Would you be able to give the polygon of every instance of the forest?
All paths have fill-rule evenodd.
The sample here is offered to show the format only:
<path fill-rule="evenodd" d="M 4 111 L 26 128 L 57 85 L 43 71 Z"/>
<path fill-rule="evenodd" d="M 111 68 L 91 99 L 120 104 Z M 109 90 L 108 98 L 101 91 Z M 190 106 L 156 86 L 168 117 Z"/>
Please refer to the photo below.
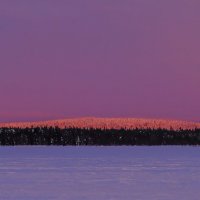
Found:
<path fill-rule="evenodd" d="M 4 146 L 9 145 L 64 145 L 62 146 L 71 145 L 129 145 L 200 145 L 200 129 L 188 130 L 184 130 L 180 129 L 178 130 L 156 129 L 137 129 L 137 128 L 133 130 L 129 129 L 99 129 L 69 128 L 47 127 L 33 127 L 31 128 L 0 128 L 0 145 Z"/>

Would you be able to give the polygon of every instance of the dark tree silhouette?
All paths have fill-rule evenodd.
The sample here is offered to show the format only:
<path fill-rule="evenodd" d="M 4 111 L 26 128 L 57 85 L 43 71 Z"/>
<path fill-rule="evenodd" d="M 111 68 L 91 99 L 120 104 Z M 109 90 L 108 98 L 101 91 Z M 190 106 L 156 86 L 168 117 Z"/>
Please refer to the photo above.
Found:
<path fill-rule="evenodd" d="M 65 145 L 128 145 L 200 145 L 200 129 L 190 130 L 181 130 L 181 129 L 177 131 L 173 130 L 161 129 L 133 129 L 135 130 L 123 129 L 118 130 L 116 129 L 89 129 L 71 128 L 67 128 L 63 129 L 56 127 L 33 127 L 31 128 L 0 128 L 0 145 Z"/>

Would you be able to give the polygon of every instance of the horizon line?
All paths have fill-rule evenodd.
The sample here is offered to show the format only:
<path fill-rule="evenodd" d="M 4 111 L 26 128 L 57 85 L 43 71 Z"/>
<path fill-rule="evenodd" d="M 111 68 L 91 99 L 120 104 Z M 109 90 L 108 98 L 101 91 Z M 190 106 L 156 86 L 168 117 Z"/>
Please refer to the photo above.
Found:
<path fill-rule="evenodd" d="M 0 124 L 7 124 L 24 123 L 39 123 L 46 122 L 57 121 L 70 120 L 74 120 L 93 119 L 133 119 L 142 120 L 159 121 L 168 121 L 168 122 L 172 121 L 181 122 L 196 123 L 200 123 L 200 121 L 185 120 L 181 119 L 169 118 L 150 118 L 136 117 L 106 117 L 88 116 L 84 116 L 80 117 L 66 117 L 54 119 L 50 119 L 34 120 L 28 120 L 22 121 L 24 120 L 16 121 L 7 121 L 1 122 L 0 120 Z"/>

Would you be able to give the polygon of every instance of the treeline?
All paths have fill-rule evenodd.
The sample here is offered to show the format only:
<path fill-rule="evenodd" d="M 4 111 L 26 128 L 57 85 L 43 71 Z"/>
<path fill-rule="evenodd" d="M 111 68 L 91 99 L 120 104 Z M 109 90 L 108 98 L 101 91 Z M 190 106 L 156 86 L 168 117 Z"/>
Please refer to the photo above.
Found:
<path fill-rule="evenodd" d="M 71 128 L 61 129 L 57 127 L 39 127 L 35 128 L 0 128 L 0 145 L 65 145 L 128 145 L 200 145 L 200 129 L 190 130 L 181 130 L 181 129 L 177 131 L 173 130 L 159 129 L 138 129 L 130 130 L 122 129 L 118 130 L 114 129 L 87 129 Z"/>

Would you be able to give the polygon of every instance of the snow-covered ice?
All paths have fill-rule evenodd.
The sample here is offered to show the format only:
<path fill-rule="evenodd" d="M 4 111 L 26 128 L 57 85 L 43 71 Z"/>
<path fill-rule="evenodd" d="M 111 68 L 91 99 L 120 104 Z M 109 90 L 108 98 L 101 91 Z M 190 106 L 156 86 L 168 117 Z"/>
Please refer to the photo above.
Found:
<path fill-rule="evenodd" d="M 153 147 L 60 147 L 28 147 L 0 147 L 0 200 L 83 200 L 178 200 L 199 200 L 200 196 L 200 147 L 182 147 L 171 146 Z"/>

